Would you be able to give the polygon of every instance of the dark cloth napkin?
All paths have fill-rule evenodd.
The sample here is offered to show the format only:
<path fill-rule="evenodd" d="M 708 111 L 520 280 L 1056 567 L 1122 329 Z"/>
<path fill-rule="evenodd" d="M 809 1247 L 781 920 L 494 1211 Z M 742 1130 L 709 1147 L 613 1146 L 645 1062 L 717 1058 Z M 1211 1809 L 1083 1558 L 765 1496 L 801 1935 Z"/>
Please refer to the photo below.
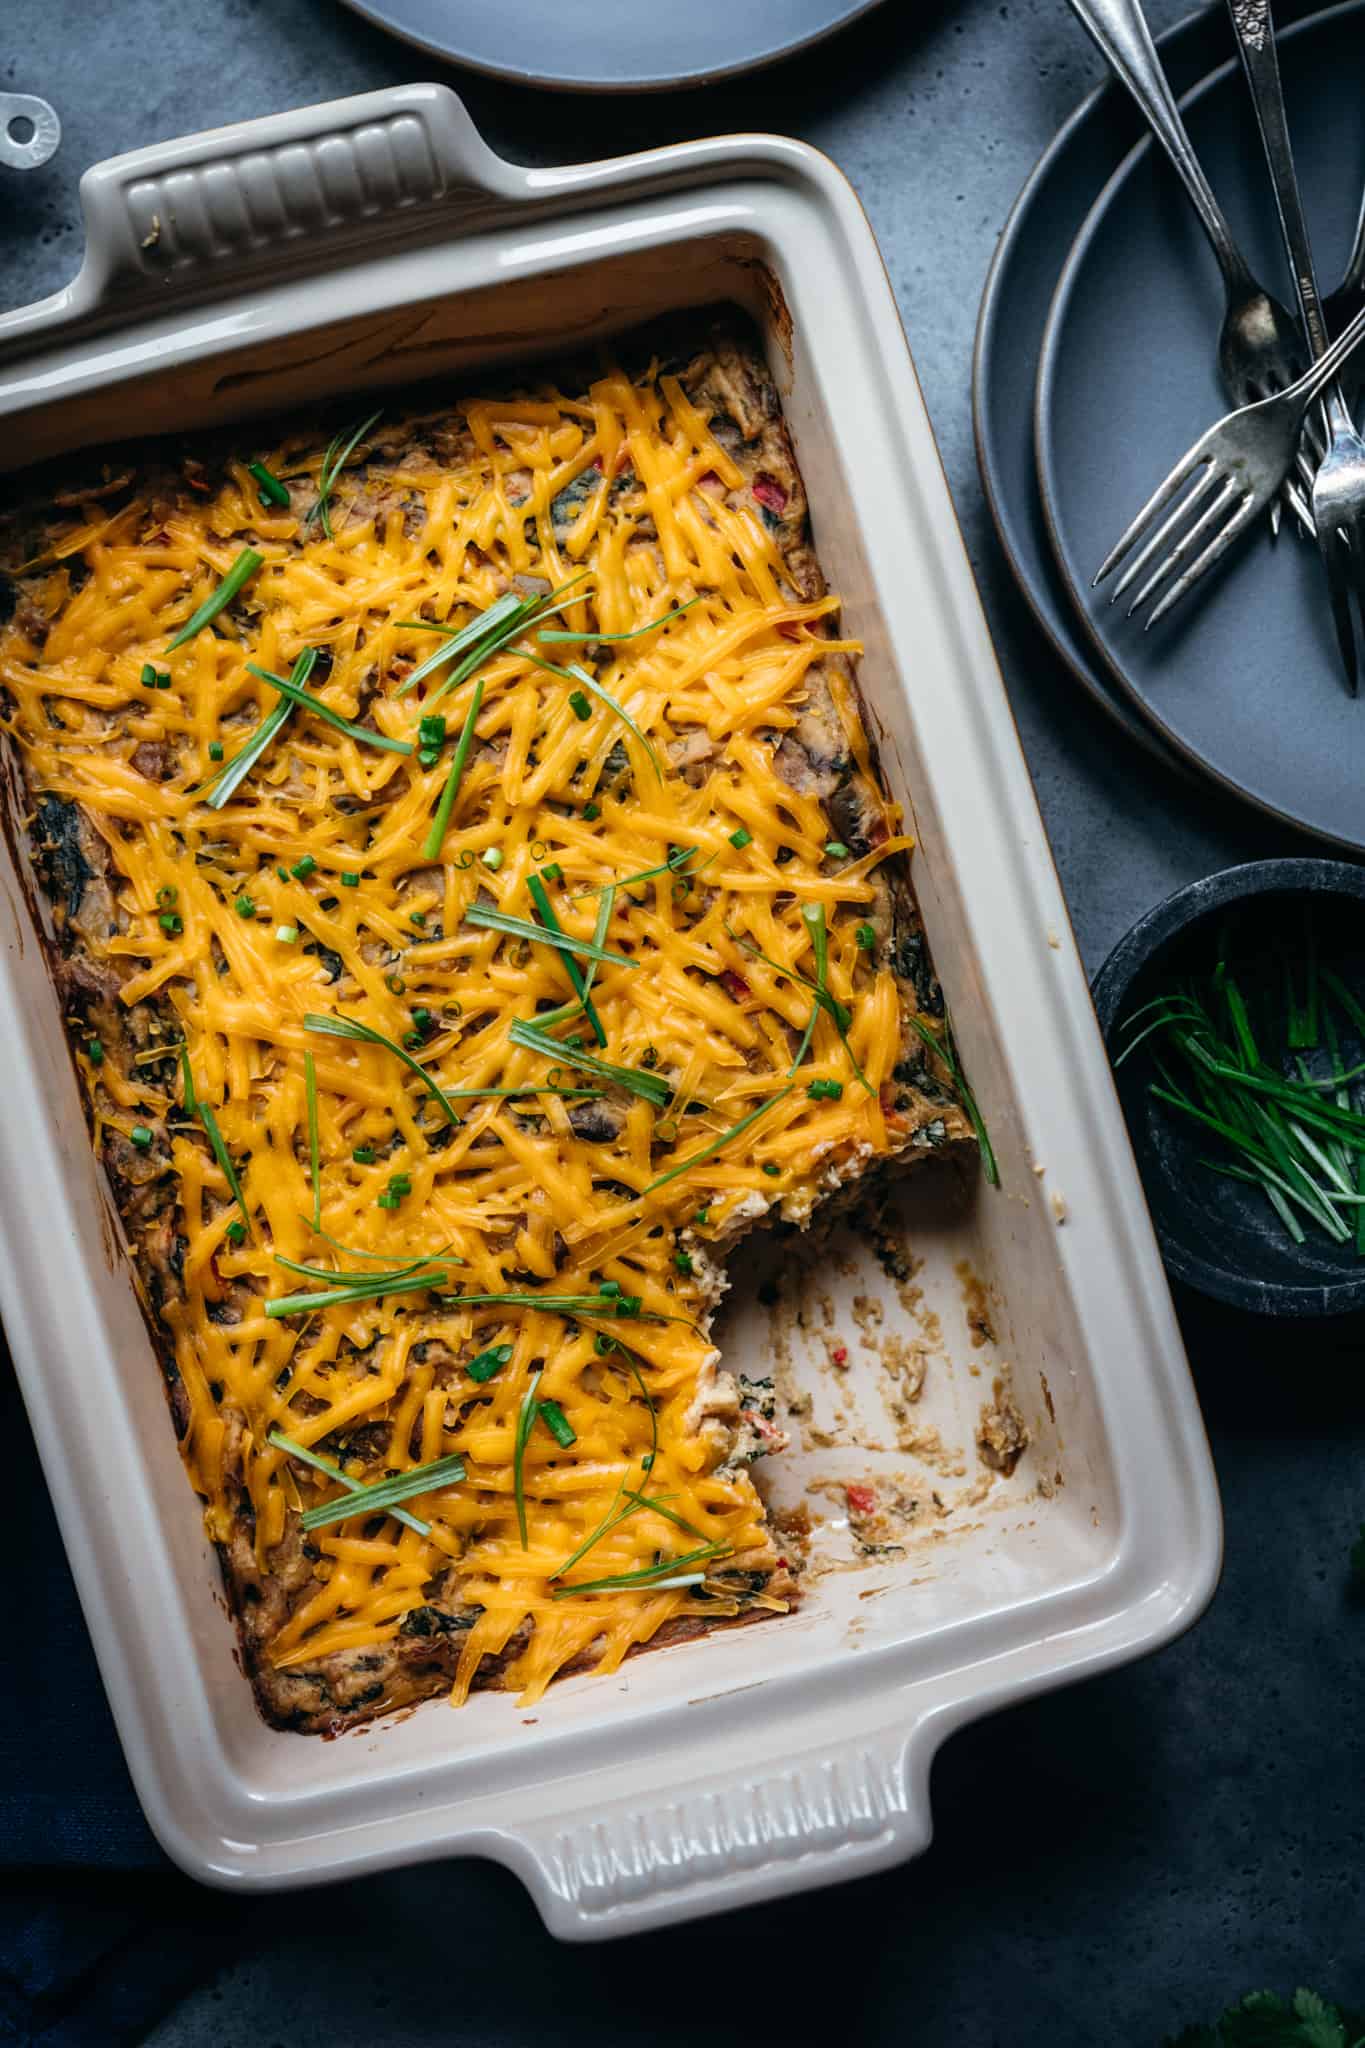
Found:
<path fill-rule="evenodd" d="M 6 1449 L 7 1525 L 23 1546 L 10 1560 L 4 1649 L 0 1662 L 0 2045 L 13 2048 L 116 2048 L 138 2042 L 177 1998 L 239 1951 L 254 1911 L 248 1903 L 202 1889 L 178 1873 L 157 1846 L 142 1815 L 119 1746 L 8 1356 L 0 1345 L 0 1428 Z"/>

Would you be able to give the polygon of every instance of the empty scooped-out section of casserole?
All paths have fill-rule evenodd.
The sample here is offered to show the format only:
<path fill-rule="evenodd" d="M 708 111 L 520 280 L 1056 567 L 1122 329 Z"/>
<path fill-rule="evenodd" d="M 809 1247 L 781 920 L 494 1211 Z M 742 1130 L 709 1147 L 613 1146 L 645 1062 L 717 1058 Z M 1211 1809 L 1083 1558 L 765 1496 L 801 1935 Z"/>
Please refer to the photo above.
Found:
<path fill-rule="evenodd" d="M 136 452 L 36 485 L 6 522 L 9 616 L 0 633 L 5 719 L 28 783 L 34 864 L 50 902 L 54 969 L 95 1136 L 124 1223 L 190 1478 L 205 1504 L 261 1710 L 275 1725 L 326 1732 L 435 1692 L 498 1684 L 531 1699 L 567 1670 L 612 1670 L 636 1647 L 783 1611 L 797 1596 L 794 1562 L 768 1522 L 750 1467 L 782 1438 L 721 1367 L 707 1334 L 729 1246 L 770 1214 L 800 1225 L 883 1163 L 921 1158 L 971 1136 L 940 1046 L 945 1026 L 908 879 L 909 841 L 879 782 L 837 613 L 811 550 L 805 498 L 771 381 L 734 321 L 475 397 L 443 392 Z"/>

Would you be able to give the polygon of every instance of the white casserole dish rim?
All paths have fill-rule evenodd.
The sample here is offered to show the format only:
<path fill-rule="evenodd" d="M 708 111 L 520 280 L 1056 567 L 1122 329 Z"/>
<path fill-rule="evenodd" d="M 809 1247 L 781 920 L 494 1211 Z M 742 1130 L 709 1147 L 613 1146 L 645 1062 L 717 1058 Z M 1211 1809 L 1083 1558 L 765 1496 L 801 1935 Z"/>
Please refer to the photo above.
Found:
<path fill-rule="evenodd" d="M 1062 899 L 891 294 L 869 227 L 847 182 L 819 153 L 782 137 L 727 137 L 559 171 L 518 170 L 489 154 L 446 88 L 414 85 L 222 130 L 110 161 L 83 180 L 89 254 L 68 290 L 0 321 L 0 415 L 33 422 L 155 364 L 191 363 L 242 338 L 307 325 L 300 295 L 335 288 L 347 262 L 394 247 L 414 260 L 458 229 L 478 237 L 492 276 L 553 268 L 529 227 L 568 220 L 583 251 L 636 239 L 667 248 L 677 206 L 724 184 L 763 218 L 765 193 L 792 195 L 839 245 L 860 328 L 892 404 L 885 419 L 918 495 L 901 522 L 932 568 L 953 684 L 931 707 L 939 745 L 969 761 L 980 812 L 953 852 L 978 903 L 998 897 L 979 996 L 1003 1017 L 1014 1000 L 1029 1020 L 1010 1052 L 1016 1096 L 1070 1203 L 1056 1252 L 1086 1332 L 1122 1509 L 1115 1554 L 1083 1584 L 865 1655 L 854 1683 L 842 1667 L 734 1689 L 691 1710 L 635 1716 L 627 1742 L 565 1736 L 556 1778 L 518 1786 L 512 1757 L 472 1796 L 435 1769 L 389 1802 L 360 1796 L 339 1826 L 306 1797 L 263 1814 L 205 1722 L 181 1723 L 199 1648 L 188 1632 L 158 1643 L 157 1685 L 141 1652 L 155 1640 L 159 1529 L 151 1507 L 132 1530 L 119 1521 L 119 1431 L 130 1427 L 111 1387 L 85 1390 L 95 1410 L 107 1401 L 100 1465 L 74 1444 L 58 1408 L 82 1320 L 99 1316 L 78 1267 L 44 1227 L 43 1173 L 57 1186 L 60 1140 L 41 1106 L 40 1049 L 8 968 L 24 937 L 16 903 L 0 995 L 16 1070 L 0 1106 L 0 1209 L 10 1228 L 0 1307 L 130 1767 L 154 1831 L 181 1865 L 206 1882 L 263 1889 L 459 1851 L 488 1854 L 520 1872 L 554 1932 L 587 1939 L 707 1912 L 899 1862 L 929 1840 L 929 1764 L 948 1731 L 987 1710 L 1154 1648 L 1194 1620 L 1213 1591 L 1221 1553 L 1213 1474 L 1166 1287 Z M 242 228 L 260 178 L 318 222 L 314 241 Z M 387 137 L 411 188 L 375 203 L 365 167 L 374 136 Z M 1114 1328 L 1129 1332 L 1144 1374 L 1103 1369 Z M 775 225 L 769 231 L 799 243 L 799 212 Z M 877 589 L 893 623 L 895 595 L 883 580 Z M 179 208 L 174 235 L 156 208 Z"/>

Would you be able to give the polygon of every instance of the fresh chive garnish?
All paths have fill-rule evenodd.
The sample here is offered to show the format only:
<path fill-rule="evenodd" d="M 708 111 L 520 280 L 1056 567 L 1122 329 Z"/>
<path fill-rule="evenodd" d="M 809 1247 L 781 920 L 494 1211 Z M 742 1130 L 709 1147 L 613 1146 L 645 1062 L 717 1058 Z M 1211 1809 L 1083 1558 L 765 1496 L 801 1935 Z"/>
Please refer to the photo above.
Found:
<path fill-rule="evenodd" d="M 247 1237 L 247 1231 L 245 1226 L 239 1218 L 233 1218 L 226 1224 L 224 1233 L 226 1240 L 236 1248 L 245 1242 Z"/>
<path fill-rule="evenodd" d="M 358 887 L 360 882 L 360 876 L 358 872 L 350 871 L 343 871 L 339 877 L 341 885 L 348 887 Z"/>
<path fill-rule="evenodd" d="M 856 927 L 855 936 L 856 943 L 860 950 L 869 951 L 875 947 L 877 940 L 875 928 L 870 922 L 862 922 Z"/>
<path fill-rule="evenodd" d="M 304 523 L 306 528 L 316 519 L 320 519 L 326 536 L 330 540 L 333 536 L 330 520 L 330 503 L 336 482 L 358 444 L 381 417 L 382 408 L 373 413 L 347 436 L 345 430 L 334 437 L 324 454 L 319 473 L 319 496 Z"/>
<path fill-rule="evenodd" d="M 583 975 L 571 953 L 566 950 L 562 954 L 563 964 L 599 1046 L 605 1048 L 607 1044 L 606 1032 L 591 997 L 590 983 Z M 561 939 L 564 934 L 541 877 L 533 874 L 528 879 L 528 891 L 547 931 Z M 600 940 L 596 938 L 588 958 L 594 967 L 601 959 L 614 957 L 605 953 Z"/>
<path fill-rule="evenodd" d="M 844 860 L 850 858 L 850 851 L 847 845 L 838 841 L 830 841 L 824 847 L 824 852 L 827 857 L 838 860 Z"/>
<path fill-rule="evenodd" d="M 504 1343 L 486 1349 L 466 1364 L 463 1369 L 467 1375 L 478 1383 L 485 1383 L 493 1377 L 511 1360 L 515 1348 L 513 1344 Z"/>
<path fill-rule="evenodd" d="M 447 781 L 438 804 L 429 833 L 422 849 L 422 858 L 429 861 L 438 860 L 461 783 L 484 693 L 484 681 L 481 677 L 476 680 L 470 703 L 453 755 Z"/>
<path fill-rule="evenodd" d="M 131 1142 L 141 1150 L 149 1149 L 153 1141 L 153 1133 L 150 1128 L 141 1124 L 133 1126 L 129 1134 Z"/>
<path fill-rule="evenodd" d="M 584 1541 L 551 1576 L 560 1579 L 587 1555 L 592 1548 L 621 1521 L 638 1511 L 634 1506 L 618 1507 L 627 1489 L 626 1482 L 630 1472 L 628 1466 L 623 1471 L 615 1495 L 602 1520 Z M 651 1448 L 642 1460 L 642 1476 L 652 1472 L 657 1455 L 659 1439 L 657 1409 L 635 1358 L 613 1339 L 608 1339 L 609 1348 L 619 1348 L 627 1368 L 633 1377 L 646 1406 L 650 1421 Z"/>
<path fill-rule="evenodd" d="M 541 871 L 543 879 L 547 881 L 558 881 L 562 879 L 562 867 L 557 863 L 549 863 Z"/>
<path fill-rule="evenodd" d="M 945 1015 L 945 1030 L 942 1042 L 916 1015 L 909 1016 L 908 1021 L 922 1041 L 942 1059 L 959 1093 L 964 1108 L 976 1136 L 986 1178 L 991 1186 L 1000 1186 L 998 1165 L 983 1119 L 957 1058 L 950 1018 Z"/>
<path fill-rule="evenodd" d="M 526 1447 L 536 1418 L 539 1377 L 538 1373 L 532 1375 L 519 1410 L 515 1432 L 513 1466 L 514 1501 L 521 1546 L 524 1551 L 528 1548 L 528 1534 L 524 1479 L 524 1460 Z"/>
<path fill-rule="evenodd" d="M 556 1589 L 551 1598 L 561 1599 L 587 1593 L 601 1593 L 652 1587 L 656 1590 L 669 1590 L 703 1582 L 705 1573 L 689 1569 L 702 1561 L 729 1554 L 729 1546 L 719 1543 L 707 1543 L 678 1557 L 643 1569 L 593 1581 L 568 1584 Z"/>
<path fill-rule="evenodd" d="M 213 1153 L 227 1181 L 249 1235 L 254 1235 L 251 1219 L 238 1176 L 223 1139 L 212 1106 L 200 1100 L 195 1107 L 208 1136 Z"/>
<path fill-rule="evenodd" d="M 320 1229 L 321 1208 L 320 1148 L 316 1073 L 314 1056 L 311 1051 L 306 1051 L 304 1057 L 311 1186 L 313 1195 L 313 1227 L 316 1232 Z"/>
<path fill-rule="evenodd" d="M 208 758 L 215 763 L 221 763 L 224 759 L 225 750 L 222 741 L 210 741 L 207 748 Z"/>
<path fill-rule="evenodd" d="M 738 850 L 742 850 L 752 843 L 752 834 L 742 825 L 729 835 L 730 844 Z"/>
<path fill-rule="evenodd" d="M 649 1195 L 678 1177 L 715 1156 L 792 1092 L 795 1084 L 788 1082 L 784 1087 L 699 1150 L 674 1166 L 646 1186 L 641 1195 Z"/>
<path fill-rule="evenodd" d="M 623 955 L 598 946 L 592 941 L 577 938 L 564 932 L 557 922 L 542 925 L 475 903 L 464 911 L 464 923 L 531 942 L 548 946 L 564 955 L 574 954 L 596 962 L 635 968 L 639 963 Z"/>
<path fill-rule="evenodd" d="M 650 622 L 630 631 L 617 633 L 589 632 L 574 632 L 554 629 L 537 633 L 537 639 L 543 644 L 557 643 L 561 644 L 629 641 L 648 634 L 688 611 L 701 599 L 695 597 Z"/>
<path fill-rule="evenodd" d="M 448 1304 L 455 1307 L 470 1305 L 502 1305 L 533 1308 L 576 1316 L 664 1322 L 688 1320 L 643 1310 L 639 1296 L 577 1295 L 511 1291 L 496 1293 L 459 1293 L 447 1297 Z"/>
<path fill-rule="evenodd" d="M 538 1417 L 545 1425 L 561 1448 L 568 1449 L 577 1441 L 576 1433 L 569 1422 L 559 1402 L 548 1398 L 538 1401 Z"/>
<path fill-rule="evenodd" d="M 826 1079 L 818 1078 L 808 1083 L 807 1094 L 811 1100 L 839 1100 L 843 1094 L 843 1083 L 835 1079 Z"/>
<path fill-rule="evenodd" d="M 168 644 L 166 652 L 175 651 L 192 639 L 233 601 L 244 586 L 263 566 L 264 558 L 252 548 L 244 547 L 227 573 L 209 597 L 205 599 Z"/>
<path fill-rule="evenodd" d="M 646 753 L 659 781 L 663 781 L 663 773 L 658 757 L 652 744 L 632 717 L 617 700 L 578 663 L 570 663 L 566 669 L 545 661 L 541 657 L 528 653 L 526 657 L 537 666 L 552 674 L 579 684 L 610 709 L 640 743 Z"/>
<path fill-rule="evenodd" d="M 575 689 L 569 696 L 568 702 L 576 718 L 581 722 L 586 722 L 592 715 L 591 701 L 585 692 L 580 689 Z"/>
<path fill-rule="evenodd" d="M 268 1443 L 341 1484 L 353 1495 L 364 1490 L 364 1483 L 351 1478 L 334 1463 L 321 1455 L 296 1443 L 275 1427 L 268 1434 Z M 424 1537 L 430 1535 L 430 1525 L 398 1505 L 389 1510 L 394 1518 Z"/>
<path fill-rule="evenodd" d="M 247 471 L 256 481 L 262 503 L 288 509 L 291 503 L 290 493 L 285 484 L 262 462 L 254 461 L 246 465 Z"/>
<path fill-rule="evenodd" d="M 694 857 L 700 849 L 684 846 L 673 849 L 666 862 L 604 884 L 590 885 L 575 894 L 599 893 L 608 889 L 629 889 L 661 876 L 682 874 L 686 869 L 686 863 Z M 716 856 L 712 854 L 702 865 L 707 866 Z"/>
<path fill-rule="evenodd" d="M 289 923 L 276 926 L 275 937 L 278 943 L 289 945 L 293 945 L 297 943 L 299 935 L 299 929 L 297 925 Z"/>
<path fill-rule="evenodd" d="M 337 1306 L 346 1306 L 396 1294 L 430 1290 L 445 1284 L 449 1276 L 445 1269 L 439 1267 L 414 1273 L 350 1276 L 343 1283 L 317 1291 L 274 1298 L 265 1303 L 265 1312 L 268 1318 L 277 1319 L 297 1314 L 306 1314 Z"/>
<path fill-rule="evenodd" d="M 546 1082 L 521 1084 L 514 1086 L 493 1086 L 446 1090 L 447 1101 L 464 1100 L 514 1098 L 545 1095 L 563 1099 L 600 1099 L 604 1091 L 600 1089 L 567 1087 Z"/>
<path fill-rule="evenodd" d="M 480 857 L 482 862 L 486 867 L 495 872 L 501 868 L 504 858 L 501 848 L 493 846 L 486 849 Z"/>
<path fill-rule="evenodd" d="M 827 987 L 828 939 L 823 905 L 802 905 L 800 912 L 810 940 L 816 963 L 816 980 L 812 982 L 798 971 L 766 955 L 750 939 L 730 931 L 730 936 L 775 973 L 785 977 L 808 991 L 815 1000 L 789 1073 L 795 1074 L 804 1061 L 813 1037 L 817 1018 L 821 1009 L 830 1017 L 857 1078 L 869 1095 L 875 1093 L 858 1063 L 848 1038 L 853 1013 Z"/>
<path fill-rule="evenodd" d="M 306 1014 L 303 1020 L 306 1029 L 344 1039 L 377 1045 L 393 1054 L 420 1080 L 453 1128 L 459 1128 L 459 1118 L 450 1107 L 446 1096 L 432 1076 L 399 1044 L 374 1028 L 352 1018 Z"/>
<path fill-rule="evenodd" d="M 361 744 L 406 756 L 414 752 L 411 744 L 356 724 L 295 683 L 292 678 L 284 678 L 253 663 L 247 663 L 248 671 L 278 689 L 285 698 L 309 710 L 337 730 Z"/>
<path fill-rule="evenodd" d="M 511 1042 L 523 1049 L 539 1053 L 552 1060 L 588 1073 L 609 1084 L 619 1085 L 658 1107 L 665 1106 L 671 1093 L 668 1083 L 659 1076 L 641 1069 L 622 1067 L 600 1059 L 583 1049 L 571 1047 L 531 1022 L 518 1019 L 511 1024 L 509 1035 Z"/>
<path fill-rule="evenodd" d="M 293 711 L 293 701 L 286 696 L 261 720 L 252 736 L 224 767 L 204 793 L 209 807 L 220 809 L 234 793 Z M 318 657 L 315 648 L 305 648 L 298 657 L 291 672 L 291 682 L 301 686 L 311 673 Z"/>
<path fill-rule="evenodd" d="M 234 908 L 237 915 L 244 920 L 254 918 L 256 905 L 253 899 L 248 895 L 244 893 L 234 899 Z"/>
<path fill-rule="evenodd" d="M 406 1500 L 462 1481 L 466 1475 L 463 1459 L 452 1453 L 442 1458 L 349 1490 L 333 1500 L 307 1510 L 301 1515 L 301 1527 L 308 1533 L 353 1516 L 386 1513 L 394 1506 Z"/>
<path fill-rule="evenodd" d="M 462 653 L 468 656 L 478 651 L 474 666 L 502 644 L 498 637 L 500 630 L 524 613 L 525 601 L 510 591 L 504 593 L 487 609 L 479 613 L 462 628 L 456 629 L 431 621 L 405 620 L 396 623 L 414 629 L 433 630 L 447 636 L 444 645 L 409 673 L 394 693 L 396 699 L 406 695 L 428 676 Z M 456 687 L 456 678 L 447 678 L 447 687 Z"/>
<path fill-rule="evenodd" d="M 97 1066 L 102 1064 L 104 1057 L 104 1050 L 101 1040 L 97 1037 L 92 1037 L 87 1040 L 86 1046 L 87 1056 L 92 1065 Z"/>
<path fill-rule="evenodd" d="M 316 870 L 317 864 L 315 857 L 310 854 L 306 854 L 288 870 L 293 879 L 304 880 Z"/>

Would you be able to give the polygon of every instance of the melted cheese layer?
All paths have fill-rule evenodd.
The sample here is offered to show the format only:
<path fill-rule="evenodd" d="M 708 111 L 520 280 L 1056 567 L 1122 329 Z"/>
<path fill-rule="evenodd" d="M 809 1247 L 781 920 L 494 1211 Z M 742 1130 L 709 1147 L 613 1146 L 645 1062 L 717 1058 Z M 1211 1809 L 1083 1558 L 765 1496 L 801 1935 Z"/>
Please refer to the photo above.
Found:
<path fill-rule="evenodd" d="M 59 535 L 34 590 L 46 638 L 18 619 L 0 641 L 0 669 L 32 787 L 77 802 L 108 846 L 111 929 L 82 929 L 89 952 L 119 975 L 123 1006 L 156 1005 L 155 1044 L 184 1042 L 199 1099 L 212 1106 L 254 1225 L 235 1245 L 230 1185 L 181 1095 L 177 1068 L 79 1052 L 100 1135 L 129 1160 L 146 1128 L 184 1252 L 180 1283 L 161 1308 L 189 1405 L 182 1450 L 214 1536 L 226 1542 L 248 1501 L 263 1574 L 307 1507 L 336 1490 L 266 1441 L 272 1429 L 326 1452 L 362 1481 L 458 1452 L 467 1479 L 407 1503 L 431 1534 L 371 1514 L 322 1529 L 266 1652 L 285 1671 L 387 1641 L 429 1599 L 469 1617 L 455 1690 L 462 1697 L 484 1656 L 514 1649 L 508 1677 L 529 1700 L 585 1652 L 607 1671 L 676 1615 L 736 1612 L 738 1582 L 558 1597 L 561 1566 L 634 1490 L 662 1500 L 616 1521 L 567 1579 L 635 1572 L 695 1547 L 674 1516 L 726 1548 L 712 1571 L 771 1571 L 777 1558 L 752 1481 L 697 1425 L 714 1369 L 692 1257 L 759 1198 L 804 1213 L 826 1174 L 896 1144 L 882 1094 L 902 1040 L 904 991 L 859 938 L 895 819 L 868 860 L 832 856 L 823 805 L 778 772 L 776 748 L 807 707 L 836 600 L 800 601 L 762 506 L 674 377 L 609 370 L 586 394 L 481 401 L 377 430 L 335 488 L 328 535 L 306 515 L 317 496 L 318 447 L 310 435 L 250 453 L 292 484 L 290 510 L 263 507 L 243 459 L 145 490 L 112 516 L 91 503 Z M 525 575 L 555 586 L 587 570 L 557 628 L 625 635 L 683 604 L 685 614 L 638 638 L 567 647 L 524 640 L 486 661 L 475 740 L 438 862 L 420 855 L 450 766 L 372 749 L 297 707 L 232 800 L 215 811 L 201 793 L 279 700 L 247 663 L 285 674 L 305 646 L 324 652 L 310 687 L 338 713 L 408 742 L 441 677 L 402 699 L 395 690 L 437 642 L 408 619 L 464 623 Z M 553 1093 L 462 1100 L 455 1132 L 389 1051 L 309 1033 L 307 1013 L 343 1014 L 407 1044 L 442 1090 L 511 1089 L 584 1080 L 509 1042 L 509 1025 L 573 998 L 561 955 L 464 920 L 474 900 L 528 920 L 528 877 L 557 865 L 549 894 L 566 933 L 592 936 L 602 887 L 666 862 L 683 847 L 696 880 L 666 874 L 616 892 L 600 964 L 591 988 L 610 1061 L 664 1077 L 667 1109 L 609 1088 L 600 1105 Z M 436 1253 L 461 1263 L 446 1294 L 397 1294 L 276 1321 L 266 1300 L 308 1287 L 275 1257 L 352 1272 Z M 847 1040 L 870 1085 L 863 1088 L 825 1008 L 794 1088 L 788 1073 L 811 1011 L 816 964 L 801 906 L 821 905 L 829 930 L 828 991 L 852 1013 Z M 645 1314 L 626 1323 L 449 1298 L 452 1293 L 596 1293 L 606 1282 L 640 1298 Z M 576 1433 L 568 1450 L 537 1425 L 524 1452 L 528 1543 L 519 1539 L 513 1475 L 517 1419 L 534 1374 Z M 232 608 L 173 654 L 166 643 L 248 543 L 265 563 Z M 530 654 L 585 663 L 655 750 L 594 697 L 585 719 Z M 823 685 L 853 760 L 867 761 L 853 693 L 827 668 Z M 316 1059 L 321 1234 L 313 1230 L 305 1052 Z M 746 1133 L 656 1188 L 652 1184 L 766 1103 Z M 440 699 L 452 740 L 471 700 L 473 678 Z M 482 1384 L 463 1367 L 498 1343 L 513 1356 Z M 395 1173 L 411 1184 L 394 1208 L 378 1202 Z M 837 1100 L 809 1096 L 811 1080 L 842 1083 Z M 142 685 L 145 663 L 170 674 L 169 689 Z"/>

